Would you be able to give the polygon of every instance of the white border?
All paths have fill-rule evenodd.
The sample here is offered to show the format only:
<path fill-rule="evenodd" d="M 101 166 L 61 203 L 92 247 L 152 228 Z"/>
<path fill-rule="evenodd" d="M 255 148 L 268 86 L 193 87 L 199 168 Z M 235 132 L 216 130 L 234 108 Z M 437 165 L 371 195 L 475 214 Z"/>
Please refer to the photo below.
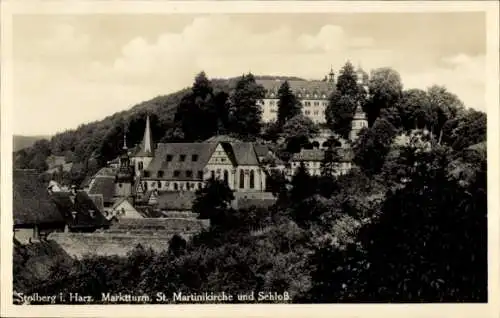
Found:
<path fill-rule="evenodd" d="M 1 116 L 1 212 L 1 243 L 1 316 L 31 317 L 59 317 L 118 316 L 122 317 L 153 316 L 195 317 L 274 316 L 302 317 L 307 315 L 313 317 L 329 317 L 333 315 L 340 317 L 359 317 L 363 316 L 398 317 L 498 317 L 499 279 L 499 232 L 500 219 L 498 215 L 499 201 L 499 136 L 499 59 L 499 4 L 494 1 L 389 1 L 385 2 L 371 1 L 238 1 L 234 2 L 222 1 L 170 1 L 166 2 L 134 1 L 61 1 L 10 1 L 1 3 Z M 372 12 L 450 12 L 487 11 L 487 41 L 488 168 L 488 215 L 489 303 L 473 305 L 455 304 L 397 305 L 346 305 L 342 304 L 328 305 L 153 305 L 144 306 L 118 305 L 66 306 L 16 306 L 12 305 L 12 199 L 12 98 L 11 80 L 12 72 L 11 56 L 12 52 L 12 15 L 17 14 L 89 14 L 98 13 L 129 14 L 152 13 L 159 14 L 174 13 L 178 14 L 209 13 L 318 13 L 347 12 L 351 13 Z"/>

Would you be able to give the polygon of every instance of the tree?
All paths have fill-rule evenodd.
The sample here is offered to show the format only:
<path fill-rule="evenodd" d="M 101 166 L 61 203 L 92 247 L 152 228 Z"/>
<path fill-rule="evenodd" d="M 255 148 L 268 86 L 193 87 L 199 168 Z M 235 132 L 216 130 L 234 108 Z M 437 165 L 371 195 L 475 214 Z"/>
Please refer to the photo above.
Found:
<path fill-rule="evenodd" d="M 463 112 L 457 117 L 447 121 L 443 127 L 443 136 L 442 141 L 446 144 L 450 145 L 454 150 L 461 150 L 469 146 L 486 141 L 487 123 L 487 118 L 485 113 L 473 109 L 469 109 Z"/>
<path fill-rule="evenodd" d="M 362 168 L 365 173 L 372 175 L 378 173 L 382 167 L 386 156 L 389 151 L 396 132 L 391 123 L 384 119 L 378 119 L 370 129 L 368 129 L 361 133 L 354 146 L 354 162 Z"/>
<path fill-rule="evenodd" d="M 330 97 L 329 103 L 325 111 L 326 118 L 327 122 L 331 129 L 342 137 L 347 139 L 351 128 L 351 122 L 358 103 L 365 104 L 365 92 L 357 83 L 357 76 L 351 63 L 347 62 L 343 67 L 338 78 L 336 85 L 336 89 Z"/>
<path fill-rule="evenodd" d="M 334 92 L 330 98 L 329 104 L 325 111 L 326 119 L 332 130 L 332 131 L 336 133 L 343 138 L 347 139 L 351 130 L 351 123 L 357 106 L 355 97 L 347 95 L 342 95 L 338 92 Z"/>
<path fill-rule="evenodd" d="M 211 226 L 220 227 L 229 226 L 228 217 L 229 219 L 228 213 L 230 209 L 230 204 L 234 199 L 233 191 L 229 187 L 223 180 L 214 179 L 210 179 L 202 189 L 197 190 L 195 200 L 192 209 L 194 213 L 198 213 L 200 219 L 209 219 L 211 223 Z"/>
<path fill-rule="evenodd" d="M 288 81 L 285 81 L 280 87 L 278 91 L 278 106 L 277 121 L 280 126 L 283 126 L 287 120 L 301 114 L 301 103 L 293 93 L 290 88 Z"/>
<path fill-rule="evenodd" d="M 429 126 L 432 120 L 432 115 L 429 97 L 424 90 L 416 89 L 402 91 L 402 95 L 396 106 L 399 113 L 401 125 L 404 130 L 408 131 L 419 128 L 424 128 L 425 126 Z"/>
<path fill-rule="evenodd" d="M 311 119 L 301 114 L 294 117 L 287 121 L 283 128 L 281 135 L 285 140 L 287 147 L 288 151 L 293 152 L 299 152 L 302 147 L 309 142 L 309 140 L 315 136 L 319 131 L 318 127 L 314 123 Z"/>
<path fill-rule="evenodd" d="M 429 102 L 434 121 L 432 123 L 429 128 L 433 132 L 438 136 L 440 141 L 442 137 L 442 129 L 445 124 L 448 120 L 452 119 L 457 116 L 457 114 L 465 109 L 464 105 L 456 95 L 448 92 L 446 88 L 441 86 L 433 85 L 427 91 L 429 98 Z"/>
<path fill-rule="evenodd" d="M 312 179 L 305 165 L 302 161 L 300 165 L 297 169 L 291 181 L 292 188 L 290 192 L 290 197 L 292 201 L 298 203 L 314 194 L 315 190 Z"/>
<path fill-rule="evenodd" d="M 264 88 L 256 83 L 254 76 L 251 74 L 241 76 L 236 85 L 236 86 L 229 98 L 229 123 L 230 131 L 234 133 L 243 139 L 253 140 L 260 132 L 261 128 L 261 117 L 262 111 L 258 102 L 264 98 L 265 94 Z"/>
<path fill-rule="evenodd" d="M 399 73 L 393 69 L 385 67 L 373 70 L 370 77 L 369 86 L 370 100 L 367 104 L 364 109 L 368 116 L 369 126 L 371 126 L 379 116 L 381 109 L 393 107 L 395 106 L 401 97 L 403 87 Z"/>
<path fill-rule="evenodd" d="M 189 141 L 197 141 L 207 139 L 216 134 L 219 129 L 219 116 L 225 107 L 216 103 L 225 103 L 224 99 L 219 97 L 215 98 L 211 82 L 207 78 L 205 73 L 201 72 L 196 77 L 190 92 L 184 96 L 180 102 L 179 106 L 175 115 L 175 121 L 180 123 L 185 139 Z"/>

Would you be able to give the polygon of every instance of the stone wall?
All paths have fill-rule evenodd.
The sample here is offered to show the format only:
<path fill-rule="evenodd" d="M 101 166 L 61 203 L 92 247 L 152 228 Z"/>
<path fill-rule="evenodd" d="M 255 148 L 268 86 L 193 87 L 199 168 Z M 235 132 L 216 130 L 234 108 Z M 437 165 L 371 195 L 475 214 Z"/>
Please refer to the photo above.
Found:
<path fill-rule="evenodd" d="M 139 244 L 146 248 L 150 248 L 157 252 L 162 252 L 168 248 L 168 244 L 173 234 L 155 235 L 116 233 L 109 233 L 103 232 L 101 233 L 53 233 L 49 235 L 48 239 L 55 242 L 64 249 L 65 252 L 72 257 L 80 259 L 90 256 L 109 256 L 114 255 L 121 256 L 125 256 Z M 192 235 L 181 235 L 184 239 L 189 240 Z"/>
<path fill-rule="evenodd" d="M 145 218 L 141 219 L 122 219 L 118 222 L 112 225 L 110 229 L 115 229 L 132 230 L 137 229 L 148 230 L 167 231 L 174 234 L 189 233 L 196 233 L 209 228 L 210 225 L 209 220 L 205 220 L 189 218 Z"/>

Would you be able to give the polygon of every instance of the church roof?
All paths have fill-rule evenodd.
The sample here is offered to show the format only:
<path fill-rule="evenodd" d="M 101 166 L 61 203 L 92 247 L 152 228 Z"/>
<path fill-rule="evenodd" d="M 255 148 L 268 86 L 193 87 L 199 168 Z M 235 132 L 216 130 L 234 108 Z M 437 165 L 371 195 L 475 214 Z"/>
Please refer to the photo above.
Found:
<path fill-rule="evenodd" d="M 38 174 L 30 171 L 18 170 L 14 170 L 13 175 L 13 219 L 14 225 L 24 225 L 50 223 L 64 223 L 64 219 L 58 208 L 51 199 L 46 186 L 38 177 Z"/>
<path fill-rule="evenodd" d="M 202 171 L 208 162 L 217 145 L 216 143 L 159 143 L 154 157 L 147 169 L 150 173 L 150 178 L 157 178 L 159 170 L 163 172 L 163 177 L 160 179 L 175 180 L 198 180 L 198 171 Z M 186 171 L 191 171 L 191 176 L 187 175 Z"/>
<path fill-rule="evenodd" d="M 315 99 L 324 99 L 328 98 L 333 91 L 335 87 L 330 82 L 314 80 L 309 81 L 303 80 L 289 80 L 288 83 L 290 87 L 294 94 L 296 94 L 298 98 Z M 279 80 L 264 79 L 260 80 L 256 80 L 257 84 L 262 85 L 266 91 L 266 98 L 277 98 L 277 93 L 280 87 L 284 82 L 284 80 Z"/>

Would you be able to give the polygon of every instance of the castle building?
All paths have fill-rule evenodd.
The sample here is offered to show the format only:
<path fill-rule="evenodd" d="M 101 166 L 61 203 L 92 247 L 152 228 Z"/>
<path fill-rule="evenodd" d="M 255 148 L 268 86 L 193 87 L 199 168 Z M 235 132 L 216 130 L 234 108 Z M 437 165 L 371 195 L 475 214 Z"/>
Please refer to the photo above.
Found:
<path fill-rule="evenodd" d="M 289 80 L 288 83 L 292 91 L 301 102 L 303 115 L 310 118 L 313 122 L 321 124 L 326 122 L 325 111 L 329 101 L 329 97 L 335 88 L 334 74 L 333 69 L 325 80 L 313 80 L 309 81 L 305 80 Z M 262 85 L 265 90 L 265 98 L 260 103 L 262 110 L 262 120 L 265 122 L 271 122 L 277 120 L 278 102 L 278 91 L 285 80 L 256 80 L 257 84 Z"/>
<path fill-rule="evenodd" d="M 119 159 L 119 166 L 115 181 L 115 191 L 114 198 L 124 198 L 131 197 L 133 193 L 132 187 L 134 182 L 134 175 L 133 168 L 131 165 L 126 142 L 126 134 L 124 134 L 124 141 L 123 152 Z"/>

